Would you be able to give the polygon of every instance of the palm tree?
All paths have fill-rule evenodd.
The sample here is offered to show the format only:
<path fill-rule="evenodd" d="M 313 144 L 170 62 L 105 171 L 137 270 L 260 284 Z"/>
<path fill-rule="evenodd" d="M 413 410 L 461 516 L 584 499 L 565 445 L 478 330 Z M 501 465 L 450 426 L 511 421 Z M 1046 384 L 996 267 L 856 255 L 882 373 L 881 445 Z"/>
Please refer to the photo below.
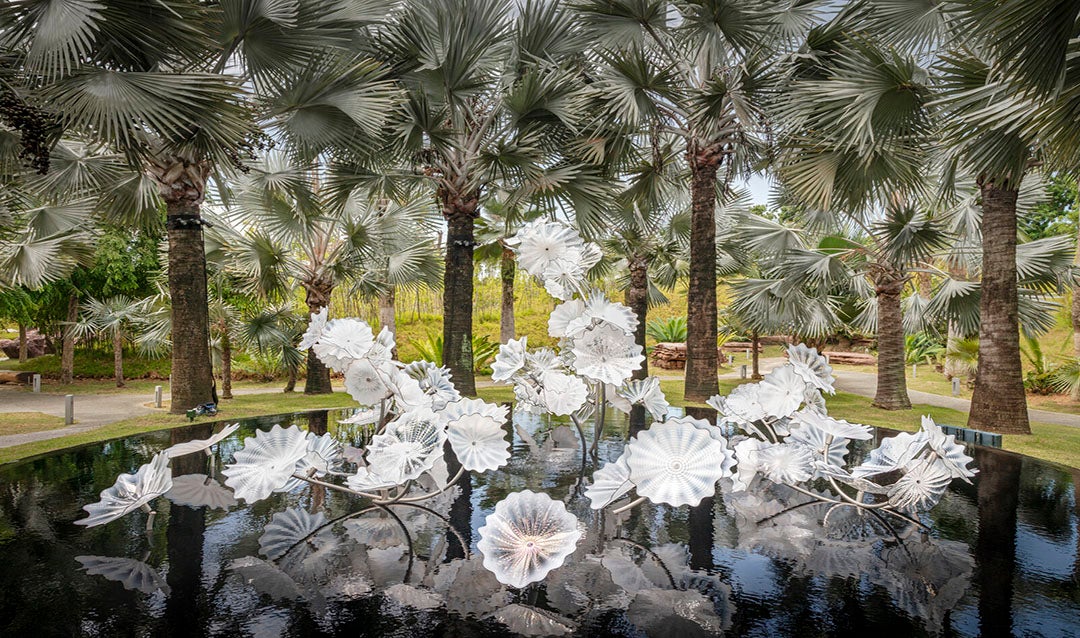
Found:
<path fill-rule="evenodd" d="M 508 246 L 505 240 L 513 236 L 522 225 L 538 218 L 546 213 L 543 209 L 532 206 L 511 206 L 503 199 L 493 197 L 484 203 L 480 216 L 476 221 L 477 248 L 474 255 L 477 259 L 495 261 L 499 264 L 499 270 L 501 287 L 500 304 L 500 343 L 504 343 L 517 337 L 515 322 L 515 284 L 517 271 L 514 251 Z"/>
<path fill-rule="evenodd" d="M 408 285 L 434 269 L 429 238 L 433 233 L 431 206 L 419 199 L 401 203 L 380 198 L 371 200 L 359 190 L 339 205 L 328 203 L 316 193 L 316 169 L 295 167 L 282 155 L 270 154 L 239 183 L 234 194 L 227 197 L 222 228 L 213 233 L 229 263 L 226 268 L 237 278 L 241 289 L 264 299 L 286 300 L 296 284 L 303 290 L 308 313 L 316 313 L 329 306 L 334 289 L 344 283 L 354 286 L 354 290 L 369 293 L 390 292 L 398 285 Z M 310 349 L 307 355 L 306 394 L 331 393 L 330 371 Z"/>
<path fill-rule="evenodd" d="M 141 178 L 156 185 L 167 212 L 169 291 L 172 301 L 174 339 L 186 345 L 173 351 L 172 412 L 178 413 L 211 399 L 213 379 L 209 349 L 209 327 L 201 209 L 211 174 L 242 163 L 254 148 L 267 142 L 260 125 L 272 123 L 274 132 L 305 152 L 317 153 L 334 141 L 335 122 L 359 120 L 372 131 L 381 125 L 380 109 L 387 105 L 387 85 L 379 80 L 377 66 L 345 54 L 354 34 L 371 16 L 344 3 L 316 0 L 281 2 L 192 3 L 183 0 L 133 1 L 30 0 L 0 6 L 3 112 L 0 117 L 16 124 L 25 153 L 36 158 L 35 167 L 48 171 L 47 151 L 58 130 L 81 134 L 120 153 Z"/>
<path fill-rule="evenodd" d="M 118 295 L 103 300 L 89 299 L 84 303 L 82 315 L 74 330 L 74 336 L 84 338 L 90 336 L 107 337 L 113 345 L 114 376 L 117 387 L 124 387 L 123 360 L 123 346 L 133 340 L 133 330 L 143 313 L 143 302 L 123 295 Z"/>
<path fill-rule="evenodd" d="M 430 186 L 447 225 L 446 254 L 443 287 L 443 359 L 460 391 L 475 395 L 472 346 L 473 260 L 476 245 L 475 222 L 488 199 L 510 192 L 509 205 L 538 201 L 546 208 L 556 208 L 558 202 L 571 206 L 580 218 L 596 220 L 608 188 L 591 165 L 587 140 L 576 140 L 581 63 L 587 42 L 561 3 L 532 0 L 518 4 L 505 0 L 416 0 L 402 5 L 375 34 L 373 45 L 377 56 L 389 65 L 404 92 L 401 106 L 393 112 L 385 147 L 400 151 L 385 158 L 355 157 L 342 162 L 338 172 L 338 183 L 372 182 L 389 173 L 416 177 Z"/>
<path fill-rule="evenodd" d="M 595 80 L 590 86 L 594 99 L 606 106 L 613 118 L 637 128 L 648 125 L 679 138 L 689 171 L 691 219 L 687 357 L 685 395 L 688 400 L 703 401 L 718 391 L 715 213 L 718 193 L 725 193 L 728 180 L 747 170 L 757 153 L 762 117 L 759 86 L 770 69 L 769 59 L 783 46 L 790 26 L 805 24 L 812 16 L 813 2 L 756 1 L 739 3 L 719 1 L 670 2 L 665 0 L 586 0 L 575 5 L 588 24 L 599 62 Z"/>
<path fill-rule="evenodd" d="M 838 251 L 861 255 L 863 272 L 869 275 L 873 286 L 876 315 L 869 323 L 877 328 L 878 353 L 878 387 L 873 404 L 886 409 L 910 409 L 904 373 L 904 337 L 901 299 L 911 274 L 910 267 L 927 258 L 944 243 L 943 230 L 919 203 L 928 177 L 925 168 L 934 153 L 933 125 L 929 108 L 931 93 L 926 74 L 913 56 L 906 56 L 864 35 L 850 36 L 843 12 L 833 22 L 811 30 L 798 54 L 789 58 L 782 91 L 777 91 L 776 124 L 779 140 L 775 168 L 789 195 L 812 210 L 834 212 L 861 235 L 863 242 L 841 241 Z M 822 266 L 831 262 L 833 255 L 819 252 Z"/>

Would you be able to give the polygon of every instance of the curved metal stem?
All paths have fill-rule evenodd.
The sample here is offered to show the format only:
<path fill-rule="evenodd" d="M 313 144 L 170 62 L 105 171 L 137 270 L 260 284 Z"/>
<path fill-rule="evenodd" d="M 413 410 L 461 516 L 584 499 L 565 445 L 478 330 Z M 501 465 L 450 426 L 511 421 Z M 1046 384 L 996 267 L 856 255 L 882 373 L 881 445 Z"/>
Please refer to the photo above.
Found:
<path fill-rule="evenodd" d="M 648 500 L 646 497 L 639 497 L 632 501 L 627 504 L 616 509 L 612 510 L 612 513 L 617 515 L 625 512 L 643 503 Z"/>
<path fill-rule="evenodd" d="M 673 589 L 679 589 L 671 572 L 661 557 L 650 548 L 640 543 L 624 537 L 614 537 L 612 540 L 625 542 L 641 550 L 654 559 L 661 567 L 667 576 Z"/>
<path fill-rule="evenodd" d="M 459 467 L 458 472 L 449 480 L 445 486 L 434 492 L 424 494 L 407 498 L 398 497 L 394 499 L 383 501 L 375 501 L 376 504 L 385 505 L 401 503 L 402 504 L 407 504 L 419 502 L 429 499 L 442 493 L 458 482 L 465 472 L 464 467 Z"/>

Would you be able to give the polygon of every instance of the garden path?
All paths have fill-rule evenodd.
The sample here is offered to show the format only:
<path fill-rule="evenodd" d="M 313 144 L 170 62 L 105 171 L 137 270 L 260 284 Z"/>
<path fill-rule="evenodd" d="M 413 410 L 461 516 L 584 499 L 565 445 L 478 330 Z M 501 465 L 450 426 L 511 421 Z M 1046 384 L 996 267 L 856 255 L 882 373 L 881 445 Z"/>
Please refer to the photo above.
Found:
<path fill-rule="evenodd" d="M 5 435 L 0 436 L 0 448 L 82 433 L 125 419 L 165 411 L 151 407 L 153 397 L 142 394 L 117 393 L 100 395 L 88 394 L 75 394 L 75 425 L 48 430 Z M 0 413 L 25 412 L 37 412 L 62 418 L 65 414 L 64 394 L 47 392 L 33 393 L 23 387 L 0 385 Z M 234 394 L 280 393 L 281 389 L 265 388 L 240 388 L 233 390 Z M 170 396 L 166 393 L 162 399 L 167 401 Z"/>

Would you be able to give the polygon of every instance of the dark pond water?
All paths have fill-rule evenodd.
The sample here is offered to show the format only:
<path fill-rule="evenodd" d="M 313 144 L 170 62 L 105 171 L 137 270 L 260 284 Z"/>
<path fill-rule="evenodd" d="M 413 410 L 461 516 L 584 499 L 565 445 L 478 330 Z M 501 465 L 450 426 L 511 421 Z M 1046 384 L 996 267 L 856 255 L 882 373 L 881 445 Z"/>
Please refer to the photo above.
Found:
<path fill-rule="evenodd" d="M 826 529 L 819 506 L 802 506 L 781 514 L 771 492 L 735 501 L 719 494 L 692 509 L 642 505 L 619 525 L 590 511 L 581 491 L 582 456 L 571 431 L 543 419 L 518 418 L 512 463 L 501 471 L 476 477 L 422 509 L 364 510 L 367 502 L 312 486 L 229 510 L 185 507 L 159 498 L 156 526 L 148 536 L 142 512 L 89 530 L 72 524 L 120 472 L 131 472 L 167 445 L 210 435 L 210 423 L 91 445 L 0 467 L 0 636 L 498 636 L 520 632 L 589 636 L 820 636 L 1080 636 L 1080 540 L 1077 497 L 1080 471 L 984 448 L 972 452 L 982 473 L 972 486 L 957 482 L 926 521 L 935 529 L 932 539 L 911 535 L 901 542 L 850 513 L 834 512 Z M 477 530 L 504 494 L 528 488 L 563 500 L 589 530 L 573 556 L 543 582 L 520 591 L 502 588 L 480 564 Z M 209 456 L 191 455 L 173 461 L 174 475 L 207 474 L 220 478 L 220 467 L 255 429 L 292 423 L 360 445 L 366 435 L 362 428 L 338 424 L 339 412 L 249 420 Z M 260 536 L 275 514 L 291 509 L 325 518 L 330 524 L 274 562 L 260 555 Z M 627 424 L 615 423 L 601 447 L 601 457 L 616 457 Z"/>

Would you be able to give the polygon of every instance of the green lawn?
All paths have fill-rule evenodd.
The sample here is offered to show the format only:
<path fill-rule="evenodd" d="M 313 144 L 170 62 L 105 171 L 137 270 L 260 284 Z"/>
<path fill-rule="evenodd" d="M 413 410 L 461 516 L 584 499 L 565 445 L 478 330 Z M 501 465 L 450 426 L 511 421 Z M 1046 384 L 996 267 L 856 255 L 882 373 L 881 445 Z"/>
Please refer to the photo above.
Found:
<path fill-rule="evenodd" d="M 916 404 L 912 411 L 884 411 L 871 407 L 869 398 L 841 392 L 827 399 L 830 413 L 837 418 L 900 430 L 918 429 L 921 414 L 929 414 L 942 424 L 963 425 L 967 417 L 965 412 Z M 0 463 L 7 462 L 72 446 L 188 424 L 185 417 L 160 413 L 124 420 L 86 433 L 0 449 Z M 231 419 L 325 408 L 350 407 L 356 405 L 346 393 L 338 392 L 331 395 L 307 396 L 300 394 L 269 393 L 239 396 L 224 403 L 219 419 Z M 1028 437 L 1009 435 L 1004 436 L 1005 449 L 1074 467 L 1080 467 L 1080 428 L 1038 423 L 1032 423 L 1033 435 Z M 62 419 L 35 413 L 0 414 L 0 434 L 46 430 L 62 426 Z M 513 389 L 506 384 L 479 388 L 479 397 L 492 402 L 508 402 L 513 400 Z M 671 405 L 684 405 L 682 379 L 663 380 L 661 385 Z M 726 393 L 743 381 L 726 379 L 720 381 L 721 393 Z"/>

